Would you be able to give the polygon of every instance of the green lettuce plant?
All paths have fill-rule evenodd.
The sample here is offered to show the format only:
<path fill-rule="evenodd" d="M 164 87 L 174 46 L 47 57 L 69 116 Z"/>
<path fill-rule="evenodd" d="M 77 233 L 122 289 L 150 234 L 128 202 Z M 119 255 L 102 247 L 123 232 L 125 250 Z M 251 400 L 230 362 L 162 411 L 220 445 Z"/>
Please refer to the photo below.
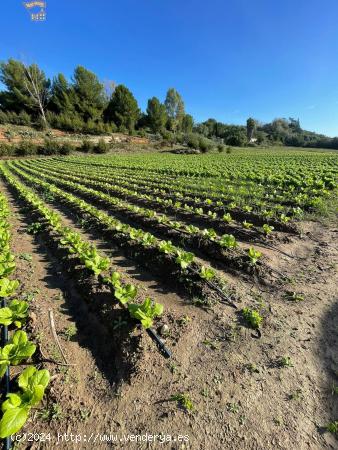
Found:
<path fill-rule="evenodd" d="M 36 349 L 36 345 L 28 341 L 27 334 L 23 331 L 16 331 L 13 336 L 4 347 L 0 348 L 0 378 L 5 374 L 6 370 L 9 365 L 18 365 L 24 360 L 32 356 Z"/>
<path fill-rule="evenodd" d="M 213 269 L 202 266 L 200 272 L 200 276 L 202 279 L 209 280 L 213 279 L 215 276 L 215 271 Z"/>
<path fill-rule="evenodd" d="M 14 324 L 17 328 L 21 328 L 26 321 L 28 316 L 28 310 L 29 306 L 27 302 L 14 299 L 9 303 L 7 307 L 0 308 L 0 325 L 8 326 Z"/>
<path fill-rule="evenodd" d="M 129 304 L 128 309 L 131 316 L 132 317 L 141 321 L 142 326 L 147 329 L 153 325 L 153 319 L 159 316 L 163 313 L 163 305 L 152 301 L 150 298 L 146 298 L 142 304 Z"/>
<path fill-rule="evenodd" d="M 9 279 L 5 277 L 1 279 L 0 280 L 0 296 L 1 298 L 10 297 L 14 294 L 19 286 L 19 281 L 17 280 L 9 280 Z"/>
<path fill-rule="evenodd" d="M 27 420 L 31 409 L 39 404 L 43 397 L 46 388 L 50 379 L 50 375 L 48 370 L 38 370 L 33 366 L 29 366 L 22 372 L 18 379 L 19 392 L 7 394 L 7 400 L 4 401 L 1 408 L 3 413 L 3 415 L 0 421 L 0 438 L 8 437 L 18 432 L 23 427 Z"/>

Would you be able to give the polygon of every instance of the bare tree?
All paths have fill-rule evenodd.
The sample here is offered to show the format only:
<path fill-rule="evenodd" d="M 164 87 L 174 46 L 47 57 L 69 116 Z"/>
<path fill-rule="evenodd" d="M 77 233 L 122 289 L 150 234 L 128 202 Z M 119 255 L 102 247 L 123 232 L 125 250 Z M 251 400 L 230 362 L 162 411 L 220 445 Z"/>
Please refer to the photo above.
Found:
<path fill-rule="evenodd" d="M 45 77 L 44 73 L 40 70 L 36 64 L 28 65 L 24 63 L 24 84 L 27 91 L 31 99 L 32 105 L 39 110 L 42 119 L 45 126 L 48 127 L 48 123 L 47 121 L 45 112 L 49 94 L 49 81 Z"/>
<path fill-rule="evenodd" d="M 105 93 L 107 100 L 111 100 L 110 99 L 115 90 L 117 86 L 117 84 L 115 81 L 111 80 L 104 80 L 103 82 Z"/>

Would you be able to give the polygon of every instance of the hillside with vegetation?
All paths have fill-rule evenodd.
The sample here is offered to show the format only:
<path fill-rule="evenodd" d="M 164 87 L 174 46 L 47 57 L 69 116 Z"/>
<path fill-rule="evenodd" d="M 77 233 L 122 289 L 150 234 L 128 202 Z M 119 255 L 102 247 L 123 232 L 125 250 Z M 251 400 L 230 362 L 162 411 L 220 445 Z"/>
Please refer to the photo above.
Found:
<path fill-rule="evenodd" d="M 111 81 L 101 82 L 96 74 L 81 66 L 77 66 L 70 81 L 61 73 L 55 75 L 52 80 L 47 78 L 43 70 L 35 64 L 28 65 L 13 59 L 0 63 L 0 80 L 4 86 L 0 94 L 0 143 L 1 156 L 60 153 L 67 154 L 73 149 L 69 142 L 61 144 L 55 152 L 55 142 L 48 142 L 58 136 L 65 137 L 70 134 L 78 135 L 82 140 L 87 136 L 110 136 L 116 133 L 150 139 L 160 147 L 181 148 L 204 153 L 216 148 L 220 153 L 228 146 L 270 146 L 275 145 L 301 147 L 338 149 L 338 138 L 332 138 L 302 129 L 298 119 L 277 118 L 270 123 L 262 123 L 252 118 L 248 118 L 246 125 L 230 125 L 211 119 L 201 123 L 196 123 L 193 117 L 185 111 L 185 105 L 181 95 L 173 88 L 169 88 L 163 103 L 156 97 L 149 98 L 145 113 L 141 110 L 132 92 L 124 84 L 117 85 Z M 80 145 L 84 152 L 106 153 L 109 149 L 106 138 L 98 142 L 88 138 Z M 5 128 L 9 126 L 29 127 L 20 130 Z M 30 128 L 41 131 L 43 135 L 37 136 Z M 13 150 L 13 142 L 17 148 L 20 142 L 20 150 Z M 75 147 L 79 148 L 80 144 L 76 142 Z M 58 129 L 61 133 L 52 132 Z"/>

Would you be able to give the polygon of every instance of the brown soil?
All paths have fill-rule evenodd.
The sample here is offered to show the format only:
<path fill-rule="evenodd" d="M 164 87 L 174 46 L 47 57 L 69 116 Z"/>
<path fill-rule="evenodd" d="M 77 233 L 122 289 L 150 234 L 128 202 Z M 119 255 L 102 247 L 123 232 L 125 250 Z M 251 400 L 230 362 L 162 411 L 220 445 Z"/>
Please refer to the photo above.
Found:
<path fill-rule="evenodd" d="M 12 220 L 13 250 L 17 256 L 18 274 L 25 293 L 38 290 L 31 304 L 38 318 L 34 332 L 40 337 L 43 354 L 48 358 L 61 362 L 49 327 L 48 310 L 52 309 L 62 347 L 71 366 L 66 367 L 44 362 L 54 378 L 47 399 L 24 428 L 26 432 L 51 433 L 51 441 L 29 444 L 23 441 L 20 448 L 73 449 L 111 448 L 124 449 L 194 449 L 273 450 L 278 449 L 307 450 L 334 449 L 338 446 L 336 438 L 323 427 L 338 418 L 338 399 L 332 393 L 332 386 L 338 384 L 337 321 L 337 283 L 338 249 L 333 246 L 337 239 L 337 229 L 324 227 L 314 222 L 303 223 L 303 237 L 292 236 L 287 242 L 274 243 L 278 248 L 298 258 L 289 258 L 271 250 L 267 251 L 270 265 L 289 276 L 290 282 L 265 289 L 252 282 L 230 277 L 239 295 L 238 307 L 249 305 L 261 308 L 264 319 L 261 339 L 243 325 L 235 309 L 219 303 L 207 309 L 197 307 L 117 252 L 110 255 L 124 275 L 137 283 L 141 290 L 165 305 L 165 314 L 158 325 L 168 324 L 170 333 L 165 342 L 174 354 L 170 360 L 165 360 L 147 334 L 139 329 L 133 330 L 130 339 L 137 334 L 139 341 L 136 365 L 127 381 L 114 382 L 114 366 L 108 358 L 110 345 L 101 334 L 99 322 L 88 311 L 74 282 L 64 270 L 47 244 L 26 233 L 27 217 L 3 184 L 1 189 L 8 195 L 14 215 Z M 123 440 L 124 434 L 185 435 L 189 436 L 189 442 L 164 444 L 125 442 L 105 443 L 100 441 L 75 443 L 57 441 L 58 432 L 84 436 L 114 434 Z M 169 397 L 180 393 L 188 393 L 195 408 L 188 413 Z M 282 298 L 286 290 L 304 294 L 304 301 L 295 303 Z M 79 331 L 68 341 L 62 332 L 74 324 Z M 291 357 L 291 367 L 281 367 L 281 358 Z M 102 251 L 108 251 L 104 243 L 96 240 Z"/>

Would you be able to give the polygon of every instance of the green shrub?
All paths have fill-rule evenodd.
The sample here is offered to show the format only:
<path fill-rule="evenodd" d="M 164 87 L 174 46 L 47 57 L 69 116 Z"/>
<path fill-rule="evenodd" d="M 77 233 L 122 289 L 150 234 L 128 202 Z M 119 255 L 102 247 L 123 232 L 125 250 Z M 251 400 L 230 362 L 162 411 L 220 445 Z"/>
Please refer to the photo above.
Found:
<path fill-rule="evenodd" d="M 174 146 L 173 145 L 175 144 L 176 140 L 175 136 L 172 132 L 165 130 L 162 133 L 163 140 L 166 145 Z"/>
<path fill-rule="evenodd" d="M 0 157 L 7 156 L 13 156 L 15 152 L 15 147 L 9 144 L 4 143 L 0 143 Z"/>
<path fill-rule="evenodd" d="M 20 125 L 27 126 L 31 126 L 32 122 L 31 117 L 27 112 L 23 111 L 22 111 L 18 114 L 17 119 L 17 124 Z"/>
<path fill-rule="evenodd" d="M 39 147 L 38 152 L 38 154 L 46 156 L 55 155 L 53 154 L 58 154 L 59 152 L 60 147 L 58 143 L 54 141 L 49 139 L 45 139 L 43 144 Z"/>
<path fill-rule="evenodd" d="M 108 144 L 102 139 L 100 139 L 98 143 L 94 148 L 94 153 L 101 154 L 107 153 L 108 152 L 110 148 L 109 144 Z"/>
<path fill-rule="evenodd" d="M 28 156 L 37 154 L 38 150 L 38 146 L 36 144 L 29 140 L 22 140 L 18 146 L 15 151 L 15 155 L 18 156 Z"/>
<path fill-rule="evenodd" d="M 62 155 L 68 155 L 72 152 L 76 150 L 76 146 L 70 142 L 65 141 L 61 143 L 60 143 L 58 147 L 59 154 Z"/>
<path fill-rule="evenodd" d="M 32 122 L 31 116 L 26 112 L 22 111 L 18 114 L 12 111 L 4 112 L 6 111 L 0 111 L 0 124 L 10 124 L 17 125 L 30 126 Z"/>
<path fill-rule="evenodd" d="M 0 110 L 0 124 L 4 124 L 8 123 L 7 118 L 7 114 L 3 111 Z"/>
<path fill-rule="evenodd" d="M 194 134 L 189 134 L 186 139 L 186 143 L 189 148 L 198 149 L 200 144 L 200 141 L 198 136 Z"/>
<path fill-rule="evenodd" d="M 92 141 L 88 139 L 84 139 L 82 142 L 82 144 L 80 148 L 79 146 L 79 150 L 86 153 L 93 152 L 94 150 L 95 145 Z"/>
<path fill-rule="evenodd" d="M 199 141 L 198 147 L 201 151 L 202 153 L 206 153 L 211 150 L 211 144 L 208 140 L 204 138 L 200 138 Z"/>
<path fill-rule="evenodd" d="M 143 129 L 140 130 L 139 129 L 137 133 L 139 137 L 145 138 L 147 135 L 146 131 Z"/>
<path fill-rule="evenodd" d="M 128 129 L 123 125 L 121 125 L 118 129 L 119 132 L 124 134 L 128 134 Z"/>

